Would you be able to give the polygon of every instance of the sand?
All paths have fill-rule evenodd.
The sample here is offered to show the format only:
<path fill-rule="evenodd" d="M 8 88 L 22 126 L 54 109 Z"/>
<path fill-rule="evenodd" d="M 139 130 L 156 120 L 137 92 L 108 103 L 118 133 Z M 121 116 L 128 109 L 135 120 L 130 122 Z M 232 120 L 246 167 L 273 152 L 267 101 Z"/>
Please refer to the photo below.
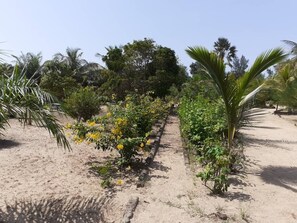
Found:
<path fill-rule="evenodd" d="M 110 153 L 96 150 L 90 145 L 72 143 L 73 150 L 69 152 L 57 147 L 54 139 L 50 137 L 46 130 L 32 126 L 24 128 L 15 120 L 10 121 L 11 127 L 1 136 L 0 145 L 0 208 L 5 208 L 5 202 L 12 205 L 15 200 L 30 200 L 35 203 L 45 199 L 62 198 L 66 196 L 70 198 L 101 198 L 107 194 L 110 194 L 109 202 L 105 203 L 104 216 L 103 222 L 121 222 L 126 204 L 131 197 L 139 197 L 139 203 L 132 218 L 131 223 L 160 222 L 182 223 L 212 222 L 297 222 L 297 146 L 297 128 L 292 121 L 272 114 L 274 110 L 262 109 L 254 109 L 250 126 L 242 128 L 241 132 L 243 139 L 246 158 L 244 171 L 233 179 L 228 192 L 223 196 L 213 196 L 192 171 L 193 167 L 185 161 L 179 129 L 179 119 L 175 116 L 170 116 L 163 135 L 159 151 L 150 170 L 150 178 L 144 188 L 137 188 L 135 184 L 124 182 L 123 186 L 118 186 L 112 191 L 104 189 L 99 185 L 101 181 L 99 177 L 90 172 L 90 162 L 105 162 Z M 217 215 L 217 211 L 227 215 L 228 221 L 223 221 Z M 99 222 L 98 218 L 96 221 L 89 220 L 84 222 Z"/>

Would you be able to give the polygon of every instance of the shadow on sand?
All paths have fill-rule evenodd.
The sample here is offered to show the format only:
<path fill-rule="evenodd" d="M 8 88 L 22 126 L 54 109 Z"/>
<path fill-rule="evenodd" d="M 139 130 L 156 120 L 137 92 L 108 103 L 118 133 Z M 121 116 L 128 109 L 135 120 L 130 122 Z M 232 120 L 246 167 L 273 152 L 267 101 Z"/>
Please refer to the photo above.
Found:
<path fill-rule="evenodd" d="M 46 222 L 52 223 L 61 222 L 75 222 L 80 223 L 103 222 L 104 217 L 103 210 L 104 206 L 108 201 L 108 197 L 104 196 L 100 198 L 91 198 L 73 197 L 71 198 L 67 197 L 44 199 L 36 201 L 31 201 L 25 200 L 15 201 L 15 203 L 10 205 L 7 204 L 5 209 L 0 209 L 0 223 L 5 223 L 16 222 L 20 223 L 31 222 L 41 223 Z"/>
<path fill-rule="evenodd" d="M 0 138 L 0 150 L 5 149 L 10 149 L 18 146 L 22 144 L 18 142 L 17 141 L 9 140 L 2 139 L 2 141 Z"/>
<path fill-rule="evenodd" d="M 261 173 L 260 176 L 262 180 L 269 184 L 271 184 L 282 187 L 291 191 L 297 193 L 297 167 L 293 167 L 275 166 L 268 166 L 264 168 L 263 168 Z"/>
<path fill-rule="evenodd" d="M 250 146 L 265 146 L 278 149 L 290 150 L 293 148 L 289 148 L 285 146 L 285 144 L 292 145 L 296 145 L 297 147 L 297 141 L 285 140 L 281 140 L 265 139 L 253 138 L 245 136 L 244 138 L 245 144 L 245 145 Z"/>

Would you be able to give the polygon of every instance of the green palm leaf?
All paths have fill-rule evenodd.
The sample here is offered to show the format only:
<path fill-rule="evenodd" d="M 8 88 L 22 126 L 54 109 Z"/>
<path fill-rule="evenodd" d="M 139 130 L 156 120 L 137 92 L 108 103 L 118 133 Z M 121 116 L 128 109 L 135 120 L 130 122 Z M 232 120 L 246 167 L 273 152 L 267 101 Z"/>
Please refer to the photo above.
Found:
<path fill-rule="evenodd" d="M 271 66 L 283 60 L 287 55 L 279 48 L 267 51 L 259 56 L 249 70 L 243 76 L 238 79 L 235 79 L 234 75 L 229 75 L 225 70 L 225 66 L 223 60 L 213 53 L 209 51 L 203 47 L 189 47 L 186 51 L 190 57 L 191 57 L 204 67 L 205 71 L 213 81 L 213 83 L 218 93 L 222 98 L 224 102 L 226 115 L 228 126 L 228 141 L 229 149 L 232 145 L 232 141 L 234 137 L 235 131 L 241 117 L 240 111 L 241 106 L 245 103 L 261 89 L 261 87 L 255 89 L 251 94 L 245 95 L 248 87 L 251 82 L 264 71 Z"/>
<path fill-rule="evenodd" d="M 28 124 L 31 120 L 38 126 L 48 129 L 49 133 L 53 135 L 57 139 L 57 144 L 69 149 L 70 149 L 70 145 L 68 141 L 63 132 L 63 127 L 59 123 L 55 117 L 46 109 L 45 110 L 45 105 L 53 103 L 54 101 L 53 97 L 49 94 L 40 89 L 40 88 L 31 76 L 30 80 L 25 77 L 24 69 L 20 73 L 18 66 L 15 66 L 14 70 L 10 76 L 6 76 L 4 75 L 0 76 L 0 85 L 1 89 L 0 94 L 0 128 L 4 129 L 4 124 L 8 124 L 8 115 L 13 115 L 19 119 L 24 125 Z"/>

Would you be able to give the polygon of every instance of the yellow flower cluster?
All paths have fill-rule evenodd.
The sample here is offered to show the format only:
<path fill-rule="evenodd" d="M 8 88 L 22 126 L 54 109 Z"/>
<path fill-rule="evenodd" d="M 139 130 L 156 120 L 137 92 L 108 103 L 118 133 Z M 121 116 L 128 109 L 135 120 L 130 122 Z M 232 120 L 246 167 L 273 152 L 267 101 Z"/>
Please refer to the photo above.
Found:
<path fill-rule="evenodd" d="M 87 124 L 89 127 L 95 126 L 96 122 L 92 121 L 88 121 Z"/>
<path fill-rule="evenodd" d="M 66 129 L 69 129 L 73 126 L 69 123 L 67 123 L 65 126 Z"/>
<path fill-rule="evenodd" d="M 111 129 L 112 134 L 117 135 L 122 135 L 122 132 L 120 128 L 118 127 L 116 128 Z"/>
<path fill-rule="evenodd" d="M 115 124 L 118 126 L 122 126 L 122 127 L 127 125 L 127 119 L 123 118 L 117 118 Z"/>
<path fill-rule="evenodd" d="M 88 133 L 87 132 L 86 137 L 93 140 L 97 140 L 100 139 L 101 135 L 99 132 L 94 132 L 96 133 Z"/>
<path fill-rule="evenodd" d="M 124 148 L 123 144 L 118 144 L 117 147 L 118 150 L 122 150 Z"/>
<path fill-rule="evenodd" d="M 84 138 L 82 138 L 76 135 L 75 137 L 74 135 L 74 140 L 76 144 L 79 144 L 83 142 L 84 140 Z"/>

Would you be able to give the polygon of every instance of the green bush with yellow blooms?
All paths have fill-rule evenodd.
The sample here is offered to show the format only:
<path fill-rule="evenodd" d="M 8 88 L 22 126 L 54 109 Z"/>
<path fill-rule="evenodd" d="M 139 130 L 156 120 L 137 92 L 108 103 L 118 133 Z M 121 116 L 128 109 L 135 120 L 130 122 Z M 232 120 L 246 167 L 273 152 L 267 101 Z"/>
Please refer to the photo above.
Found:
<path fill-rule="evenodd" d="M 96 149 L 109 150 L 115 150 L 119 153 L 118 164 L 121 165 L 129 165 L 133 160 L 141 158 L 145 152 L 150 150 L 151 141 L 149 138 L 150 133 L 154 124 L 159 120 L 165 117 L 169 110 L 170 106 L 159 98 L 154 98 L 149 94 L 144 95 L 128 95 L 124 101 L 109 103 L 108 106 L 108 112 L 103 115 L 93 117 L 85 122 L 78 122 L 71 126 L 67 126 L 73 130 L 75 142 L 80 143 L 85 142 L 89 144 L 94 143 Z"/>

